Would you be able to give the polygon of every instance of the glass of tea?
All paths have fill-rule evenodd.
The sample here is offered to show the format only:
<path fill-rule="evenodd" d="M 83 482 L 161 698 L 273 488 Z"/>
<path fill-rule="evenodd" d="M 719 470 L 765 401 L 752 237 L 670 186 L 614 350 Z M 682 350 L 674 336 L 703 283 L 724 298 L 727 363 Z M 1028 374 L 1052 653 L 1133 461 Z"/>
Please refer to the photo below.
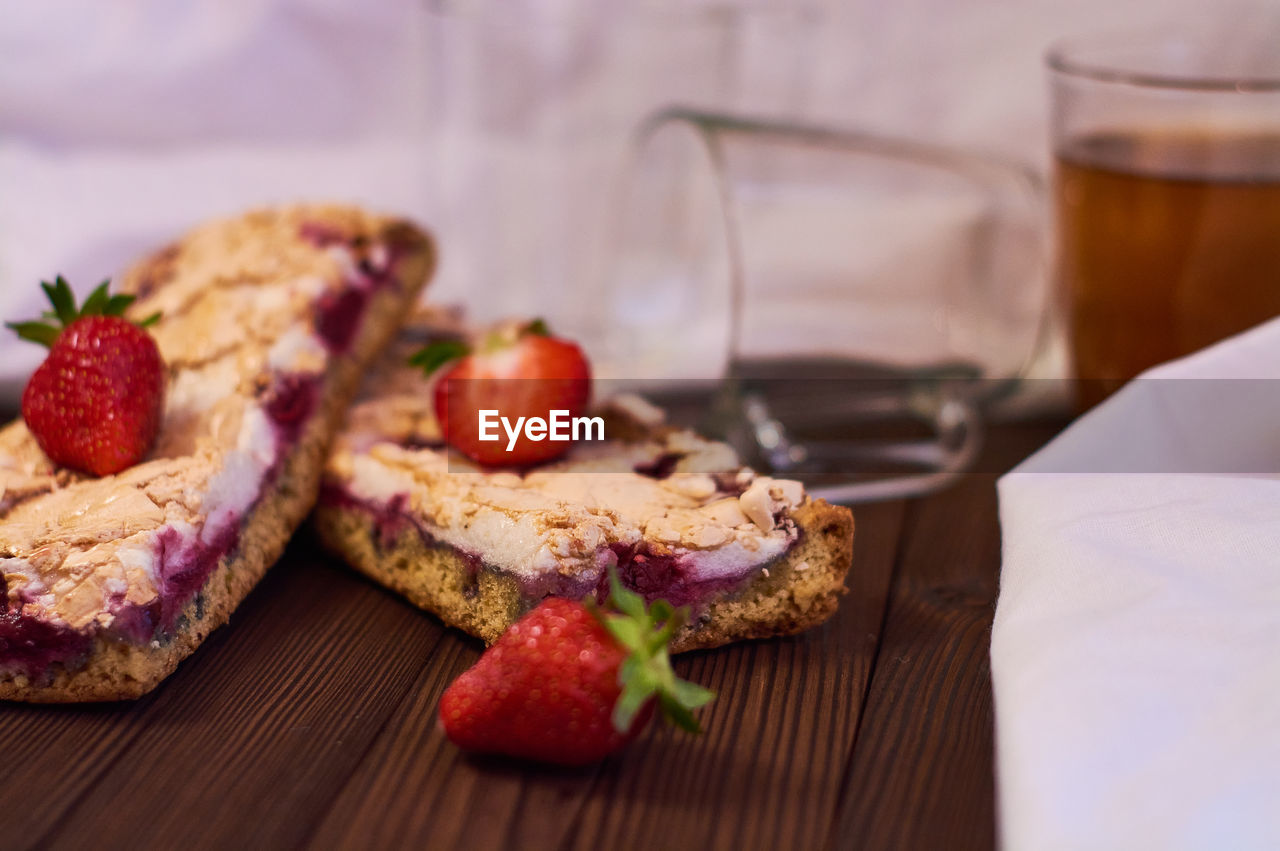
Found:
<path fill-rule="evenodd" d="M 1244 27 L 1236 20 L 1229 31 L 1180 34 L 1166 30 L 1064 41 L 1050 49 L 1047 58 L 1051 83 L 1059 285 L 1066 301 L 1078 404 L 1086 409 L 1150 366 L 1190 353 L 1280 314 L 1280 49 L 1280 32 L 1273 26 Z"/>

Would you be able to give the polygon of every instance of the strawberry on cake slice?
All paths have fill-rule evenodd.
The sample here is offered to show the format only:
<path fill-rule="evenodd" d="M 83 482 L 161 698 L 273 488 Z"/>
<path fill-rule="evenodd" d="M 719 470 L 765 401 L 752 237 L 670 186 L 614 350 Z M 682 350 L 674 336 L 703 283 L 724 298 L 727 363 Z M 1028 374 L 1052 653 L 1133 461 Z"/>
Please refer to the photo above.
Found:
<path fill-rule="evenodd" d="M 508 324 L 480 334 L 469 334 L 456 322 L 439 314 L 409 325 L 369 380 L 329 458 L 314 523 L 326 544 L 354 567 L 449 623 L 489 642 L 547 597 L 604 599 L 611 567 L 627 589 L 692 610 L 690 618 L 673 638 L 673 652 L 715 646 L 737 640 L 795 633 L 820 623 L 835 612 L 851 562 L 853 523 L 850 511 L 807 496 L 801 483 L 760 476 L 740 466 L 730 447 L 664 424 L 662 412 L 637 397 L 615 398 L 590 411 L 604 422 L 604 440 L 552 441 L 542 426 L 528 427 L 529 418 L 549 420 L 552 411 L 563 411 L 562 422 L 583 415 L 589 392 L 589 368 L 575 344 L 550 336 L 540 323 Z M 482 440 L 481 415 L 505 420 L 498 440 Z M 503 431 L 524 417 L 524 431 Z"/>
<path fill-rule="evenodd" d="M 260 211 L 200 227 L 127 273 L 116 296 L 100 286 L 77 308 L 65 281 L 45 286 L 53 305 L 49 321 L 12 325 L 21 335 L 51 347 L 23 395 L 23 419 L 0 430 L 0 698 L 40 702 L 126 699 L 150 691 L 227 618 L 278 556 L 315 501 L 325 452 L 366 366 L 394 335 L 435 265 L 430 239 L 410 223 L 334 206 L 298 206 Z"/>

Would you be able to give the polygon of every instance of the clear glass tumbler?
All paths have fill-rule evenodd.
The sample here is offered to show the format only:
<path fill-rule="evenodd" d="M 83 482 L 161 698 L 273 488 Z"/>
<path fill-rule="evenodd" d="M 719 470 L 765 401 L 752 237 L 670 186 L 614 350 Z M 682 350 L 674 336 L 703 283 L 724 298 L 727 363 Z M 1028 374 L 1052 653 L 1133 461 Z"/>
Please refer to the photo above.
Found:
<path fill-rule="evenodd" d="M 611 233 L 613 265 L 594 310 L 611 331 L 597 355 L 603 374 L 640 379 L 724 378 L 717 425 L 751 464 L 779 473 L 819 477 L 828 496 L 846 501 L 914 493 L 936 486 L 973 461 L 978 408 L 1015 387 L 1039 340 L 1049 295 L 1042 194 L 1036 177 L 1026 169 L 990 158 L 899 139 L 677 108 L 655 115 L 638 133 L 631 177 Z M 904 417 L 926 427 L 918 438 L 861 439 L 867 425 Z"/>

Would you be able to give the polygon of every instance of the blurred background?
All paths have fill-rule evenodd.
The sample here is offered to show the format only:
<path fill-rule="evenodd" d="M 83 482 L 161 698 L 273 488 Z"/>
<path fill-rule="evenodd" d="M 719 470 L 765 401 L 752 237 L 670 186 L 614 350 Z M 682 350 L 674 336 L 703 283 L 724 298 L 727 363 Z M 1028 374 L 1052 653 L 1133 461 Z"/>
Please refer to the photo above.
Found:
<path fill-rule="evenodd" d="M 678 104 L 817 123 L 987 152 L 1044 171 L 1050 160 L 1043 51 L 1056 38 L 1097 30 L 1140 29 L 1154 20 L 1276 20 L 1276 6 L 1171 0 L 978 0 L 816 0 L 809 2 L 510 0 L 503 2 L 300 0 L 176 3 L 159 0 L 56 0 L 8 5 L 0 31 L 0 313 L 9 320 L 39 311 L 38 280 L 63 272 L 80 291 L 193 224 L 256 204 L 303 199 L 353 201 L 411 215 L 435 230 L 442 245 L 442 272 L 428 294 L 435 301 L 465 303 L 477 317 L 540 314 L 591 344 L 609 336 L 596 291 L 608 279 L 610 210 L 630 135 L 645 113 Z M 11 396 L 41 355 L 35 347 L 0 341 L 0 379 Z M 831 293 L 815 294 L 814 309 L 831 309 Z"/>

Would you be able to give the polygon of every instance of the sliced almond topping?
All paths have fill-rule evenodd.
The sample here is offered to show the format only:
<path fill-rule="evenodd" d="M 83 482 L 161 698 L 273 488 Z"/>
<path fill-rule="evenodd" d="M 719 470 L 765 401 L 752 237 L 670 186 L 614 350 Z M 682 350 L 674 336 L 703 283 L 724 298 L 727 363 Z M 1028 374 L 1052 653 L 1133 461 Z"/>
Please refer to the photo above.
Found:
<path fill-rule="evenodd" d="M 700 501 L 711 497 L 716 491 L 716 485 L 709 475 L 676 474 L 665 480 L 666 487 L 681 494 Z"/>
<path fill-rule="evenodd" d="M 696 547 L 700 549 L 708 549 L 721 546 L 729 542 L 734 537 L 732 530 L 717 524 L 708 524 L 703 526 L 695 532 L 692 543 Z"/>
<path fill-rule="evenodd" d="M 755 480 L 739 498 L 738 502 L 742 511 L 757 527 L 766 532 L 771 531 L 774 527 L 772 500 L 768 492 L 769 479 L 762 479 Z"/>
<path fill-rule="evenodd" d="M 750 523 L 740 506 L 738 498 L 729 497 L 710 503 L 699 510 L 706 517 L 708 521 L 731 527 L 737 528 Z"/>

